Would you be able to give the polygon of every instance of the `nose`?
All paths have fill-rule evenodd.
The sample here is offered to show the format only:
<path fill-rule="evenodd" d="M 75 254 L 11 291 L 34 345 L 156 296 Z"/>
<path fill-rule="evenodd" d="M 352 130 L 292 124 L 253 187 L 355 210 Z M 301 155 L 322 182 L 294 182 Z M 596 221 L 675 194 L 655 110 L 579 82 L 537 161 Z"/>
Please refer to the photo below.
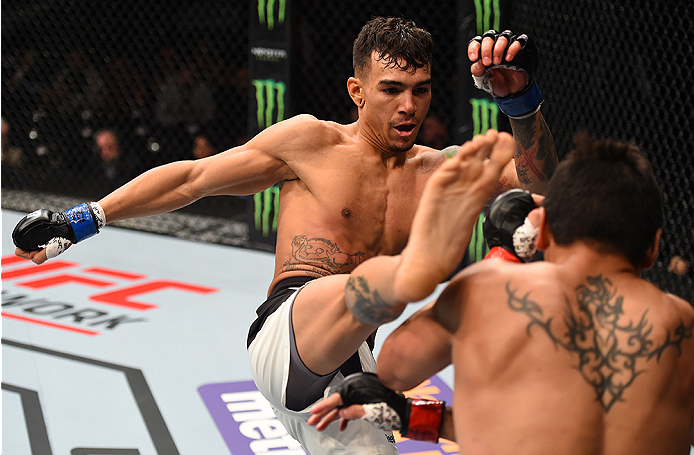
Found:
<path fill-rule="evenodd" d="M 408 91 L 403 91 L 400 101 L 399 112 L 402 114 L 410 115 L 416 112 L 416 106 L 414 102 L 414 97 L 412 93 Z"/>

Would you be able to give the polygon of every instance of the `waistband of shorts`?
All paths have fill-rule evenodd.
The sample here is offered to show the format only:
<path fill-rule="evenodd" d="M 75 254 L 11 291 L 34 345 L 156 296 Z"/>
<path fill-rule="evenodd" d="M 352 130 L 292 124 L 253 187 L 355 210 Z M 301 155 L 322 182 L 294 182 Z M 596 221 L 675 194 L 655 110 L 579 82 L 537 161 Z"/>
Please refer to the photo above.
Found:
<path fill-rule="evenodd" d="M 247 341 L 247 348 L 251 344 L 269 316 L 273 314 L 294 292 L 306 283 L 314 279 L 313 277 L 297 276 L 287 278 L 279 282 L 272 291 L 266 301 L 257 308 L 256 313 L 256 318 L 250 326 Z"/>
<path fill-rule="evenodd" d="M 294 276 L 283 279 L 279 282 L 273 289 L 268 297 L 271 298 L 282 293 L 291 288 L 299 288 L 308 282 L 316 279 L 315 277 L 301 276 Z"/>

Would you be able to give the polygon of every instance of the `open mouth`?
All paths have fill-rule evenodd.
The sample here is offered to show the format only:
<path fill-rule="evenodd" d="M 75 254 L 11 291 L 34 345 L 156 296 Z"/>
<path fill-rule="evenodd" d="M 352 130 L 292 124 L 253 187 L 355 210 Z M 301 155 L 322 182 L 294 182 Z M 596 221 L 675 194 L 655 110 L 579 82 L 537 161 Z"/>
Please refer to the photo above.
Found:
<path fill-rule="evenodd" d="M 403 124 L 397 125 L 394 127 L 398 132 L 399 135 L 404 137 L 408 136 L 412 134 L 415 128 L 415 124 L 411 123 L 406 123 L 408 124 Z"/>

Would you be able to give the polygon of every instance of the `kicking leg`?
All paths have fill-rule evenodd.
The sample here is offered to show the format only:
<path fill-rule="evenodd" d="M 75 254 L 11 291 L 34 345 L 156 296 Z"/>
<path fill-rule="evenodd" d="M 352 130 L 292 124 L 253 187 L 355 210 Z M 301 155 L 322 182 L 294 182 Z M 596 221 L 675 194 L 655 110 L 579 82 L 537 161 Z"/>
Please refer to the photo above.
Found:
<path fill-rule="evenodd" d="M 363 322 L 376 325 L 391 321 L 399 316 L 407 303 L 422 300 L 432 293 L 438 284 L 447 278 L 461 261 L 471 237 L 474 223 L 493 192 L 503 168 L 512 158 L 515 143 L 509 134 L 490 131 L 485 135 L 476 137 L 462 146 L 457 155 L 444 162 L 428 181 L 414 218 L 408 244 L 400 255 L 393 257 L 377 257 L 364 262 L 351 273 L 346 288 L 346 303 L 351 312 Z"/>

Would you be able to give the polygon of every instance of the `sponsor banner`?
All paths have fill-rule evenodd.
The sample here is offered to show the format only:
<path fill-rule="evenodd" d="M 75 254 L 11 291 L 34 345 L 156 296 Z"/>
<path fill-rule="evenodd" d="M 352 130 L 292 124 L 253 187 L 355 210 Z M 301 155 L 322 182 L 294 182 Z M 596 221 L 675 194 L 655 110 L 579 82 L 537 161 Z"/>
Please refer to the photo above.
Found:
<path fill-rule="evenodd" d="M 2 317 L 83 335 L 93 336 L 115 331 L 125 325 L 145 323 L 149 320 L 145 316 L 149 311 L 156 310 L 158 306 L 147 301 L 146 295 L 162 291 L 172 291 L 202 295 L 217 293 L 220 289 L 180 281 L 164 279 L 151 279 L 146 275 L 103 267 L 83 266 L 79 263 L 55 259 L 42 265 L 36 265 L 25 259 L 12 255 L 2 256 Z M 37 297 L 33 291 L 56 289 L 66 285 L 79 286 L 89 290 L 88 303 L 76 298 L 72 301 L 58 300 Z"/>
<path fill-rule="evenodd" d="M 474 136 L 485 132 L 489 129 L 494 129 L 502 131 L 510 131 L 510 124 L 508 119 L 505 115 L 501 115 L 497 106 L 489 94 L 475 87 L 471 77 L 460 77 L 457 84 L 457 96 L 454 141 L 461 144 Z M 458 2 L 458 13 L 459 23 L 463 24 L 458 35 L 458 45 L 461 57 L 458 63 L 460 74 L 470 74 L 470 63 L 467 57 L 467 47 L 470 39 L 477 35 L 481 35 L 488 30 L 494 30 L 501 31 L 509 27 L 510 17 L 510 0 L 475 0 L 471 2 Z"/>
<path fill-rule="evenodd" d="M 261 235 L 264 239 L 277 231 L 279 206 L 279 196 L 280 192 L 278 184 L 260 193 L 256 193 L 253 198 L 254 202 L 253 206 L 254 210 L 253 217 L 255 231 Z"/>
<path fill-rule="evenodd" d="M 249 66 L 250 80 L 249 91 L 250 99 L 248 117 L 248 132 L 251 137 L 292 115 L 290 103 L 291 29 L 290 0 L 255 0 L 250 3 L 250 27 Z M 278 215 L 279 188 L 275 186 L 253 196 L 253 206 L 249 214 L 249 239 L 252 247 L 270 251 L 275 250 Z"/>
<path fill-rule="evenodd" d="M 198 390 L 230 452 L 236 455 L 251 455 L 263 453 L 280 453 L 284 455 L 302 455 L 306 453 L 301 447 L 286 431 L 274 414 L 270 405 L 256 388 L 253 380 L 236 382 L 218 383 L 203 385 Z M 450 455 L 459 453 L 458 445 L 445 439 L 436 444 L 402 438 L 395 432 L 398 449 L 401 454 L 412 454 L 429 455 L 446 454 Z M 452 390 L 436 375 L 404 394 L 408 397 L 452 402 Z"/>
<path fill-rule="evenodd" d="M 284 455 L 306 455 L 300 444 L 288 434 L 286 430 L 275 416 L 269 403 L 256 388 L 253 381 L 244 381 L 203 385 L 198 390 L 231 453 L 235 455 L 251 455 L 265 453 L 280 453 Z"/>

